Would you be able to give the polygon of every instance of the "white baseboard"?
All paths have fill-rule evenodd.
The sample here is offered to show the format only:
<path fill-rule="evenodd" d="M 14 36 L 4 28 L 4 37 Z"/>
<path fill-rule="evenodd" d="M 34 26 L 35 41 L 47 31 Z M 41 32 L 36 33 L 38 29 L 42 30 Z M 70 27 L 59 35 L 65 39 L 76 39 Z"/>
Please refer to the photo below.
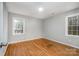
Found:
<path fill-rule="evenodd" d="M 5 50 L 3 54 L 3 57 L 5 55 L 7 48 L 9 44 L 12 44 L 21 42 L 33 40 L 42 38 L 44 37 L 34 37 L 36 38 L 32 38 L 28 40 L 29 39 L 22 40 L 11 42 L 9 42 L 7 46 L 2 47 L 6 49 Z"/>
<path fill-rule="evenodd" d="M 79 49 L 79 46 L 77 46 L 66 43 L 55 40 L 50 39 L 46 38 L 49 40 L 57 42 L 61 44 L 62 44 L 73 47 Z"/>
<path fill-rule="evenodd" d="M 7 50 L 8 45 L 3 47 L 5 47 L 5 49 L 3 54 L 4 56 Z"/>
<path fill-rule="evenodd" d="M 0 49 L 0 56 L 4 56 L 6 52 L 8 45 L 6 46 L 2 46 Z"/>
<path fill-rule="evenodd" d="M 28 39 L 18 41 L 10 42 L 7 44 L 12 44 L 20 42 L 28 41 L 38 39 L 43 38 L 53 41 L 57 42 L 61 44 L 62 44 L 73 47 L 79 49 L 79 46 L 77 46 L 70 44 L 64 42 L 56 41 L 58 40 L 53 40 L 48 38 L 42 37 L 34 37 L 36 38 L 32 38 L 28 40 Z"/>
<path fill-rule="evenodd" d="M 17 41 L 10 42 L 7 44 L 12 44 L 21 42 L 33 40 L 42 38 L 44 37 L 34 37 L 36 38 L 26 39 L 25 39 Z"/>

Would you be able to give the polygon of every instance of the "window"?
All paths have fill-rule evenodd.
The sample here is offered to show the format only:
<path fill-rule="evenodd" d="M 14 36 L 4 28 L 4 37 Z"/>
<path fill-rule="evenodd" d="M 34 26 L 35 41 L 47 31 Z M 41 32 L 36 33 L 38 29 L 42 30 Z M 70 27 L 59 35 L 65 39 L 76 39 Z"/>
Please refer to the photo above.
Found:
<path fill-rule="evenodd" d="M 73 15 L 66 17 L 66 35 L 77 36 L 79 35 L 79 14 L 74 14 L 76 15 Z"/>
<path fill-rule="evenodd" d="M 25 22 L 23 18 L 21 18 L 13 17 L 13 35 L 17 35 L 24 34 L 25 28 L 24 29 L 25 25 Z"/>

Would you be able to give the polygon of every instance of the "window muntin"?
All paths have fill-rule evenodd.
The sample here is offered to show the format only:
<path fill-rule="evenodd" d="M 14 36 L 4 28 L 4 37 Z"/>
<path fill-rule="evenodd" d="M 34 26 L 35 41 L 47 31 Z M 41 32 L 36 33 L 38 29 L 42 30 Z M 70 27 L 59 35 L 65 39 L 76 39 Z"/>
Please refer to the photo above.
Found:
<path fill-rule="evenodd" d="M 67 24 L 66 29 L 67 30 L 66 33 L 68 35 L 77 35 L 78 37 L 79 33 L 79 14 L 75 15 L 69 16 L 66 18 L 66 23 L 67 21 L 66 26 Z"/>

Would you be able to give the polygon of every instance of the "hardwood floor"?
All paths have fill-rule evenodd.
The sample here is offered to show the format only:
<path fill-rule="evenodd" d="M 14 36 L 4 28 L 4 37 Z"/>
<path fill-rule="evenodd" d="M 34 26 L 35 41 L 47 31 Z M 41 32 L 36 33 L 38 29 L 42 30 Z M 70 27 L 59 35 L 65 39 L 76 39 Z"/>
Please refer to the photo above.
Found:
<path fill-rule="evenodd" d="M 22 42 L 14 44 L 11 44 L 9 45 L 5 54 L 5 56 L 79 56 L 79 49 L 78 49 L 68 46 L 55 42 L 42 38 L 40 39 L 32 40 L 30 41 Z"/>

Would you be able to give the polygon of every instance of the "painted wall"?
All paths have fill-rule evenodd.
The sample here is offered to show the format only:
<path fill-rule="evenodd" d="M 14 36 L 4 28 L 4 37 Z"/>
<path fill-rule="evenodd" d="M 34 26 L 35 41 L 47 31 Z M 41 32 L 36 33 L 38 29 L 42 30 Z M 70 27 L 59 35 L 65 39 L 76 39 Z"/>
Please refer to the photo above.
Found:
<path fill-rule="evenodd" d="M 45 35 L 45 37 L 49 38 L 47 39 L 58 41 L 58 42 L 67 44 L 75 47 L 79 48 L 79 37 L 77 37 L 65 36 L 65 18 L 66 16 L 74 14 L 79 13 L 79 8 L 72 10 L 58 15 L 52 16 L 52 17 L 45 20 L 44 21 L 45 28 L 44 26 L 45 33 L 44 31 Z"/>
<path fill-rule="evenodd" d="M 3 4 L 4 3 L 0 2 L 0 29 L 1 27 L 0 32 L 0 44 L 1 44 L 3 37 Z M 0 47 L 0 55 L 2 55 L 3 51 L 2 47 L 1 49 Z"/>
<path fill-rule="evenodd" d="M 3 4 L 4 3 L 0 2 L 0 29 L 1 27 L 0 32 L 0 44 L 2 42 L 3 36 Z"/>
<path fill-rule="evenodd" d="M 42 27 L 41 29 L 42 25 L 42 21 L 38 19 L 32 17 L 20 15 L 19 14 L 9 13 L 9 41 L 10 43 L 23 40 L 27 40 L 31 39 L 38 38 L 42 37 Z M 25 19 L 25 34 L 23 35 L 13 35 L 12 32 L 12 17 L 20 17 Z"/>
<path fill-rule="evenodd" d="M 3 33 L 4 31 L 3 35 L 5 36 L 3 36 L 4 40 L 4 44 L 7 44 L 8 42 L 8 11 L 6 5 L 6 3 L 3 3 L 3 20 L 4 18 L 3 25 Z"/>
<path fill-rule="evenodd" d="M 3 42 L 1 43 L 6 44 L 8 39 L 8 13 L 5 3 L 1 3 L 0 1 L 0 43 Z M 6 48 L 6 46 L 5 46 L 1 48 L 0 49 L 0 55 L 4 55 Z"/>

